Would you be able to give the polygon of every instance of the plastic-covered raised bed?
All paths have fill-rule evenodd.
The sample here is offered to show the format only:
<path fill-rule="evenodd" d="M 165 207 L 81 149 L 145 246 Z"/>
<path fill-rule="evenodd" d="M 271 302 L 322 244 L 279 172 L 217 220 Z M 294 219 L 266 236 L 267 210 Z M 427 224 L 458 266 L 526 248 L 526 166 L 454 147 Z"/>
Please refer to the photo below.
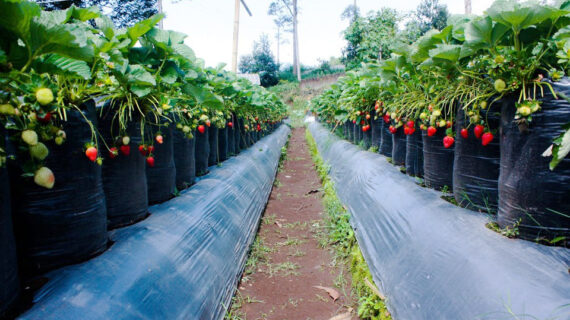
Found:
<path fill-rule="evenodd" d="M 83 113 L 71 110 L 67 112 L 67 120 L 62 123 L 68 138 L 60 147 L 54 143 L 47 143 L 50 153 L 44 161 L 46 167 L 50 168 L 55 176 L 55 183 L 52 189 L 42 188 L 29 179 L 21 178 L 19 169 L 15 166 L 10 167 L 13 213 L 16 237 L 18 245 L 18 253 L 21 258 L 21 266 L 26 272 L 35 273 L 83 261 L 104 251 L 107 247 L 107 217 L 100 165 L 89 160 L 84 153 L 84 144 L 91 142 L 92 132 L 86 118 L 96 125 L 97 119 L 94 102 L 83 105 Z"/>
<path fill-rule="evenodd" d="M 509 319 L 513 317 L 539 319 L 567 319 L 570 300 L 570 283 L 568 279 L 568 265 L 570 249 L 544 246 L 526 241 L 509 239 L 485 227 L 487 215 L 458 207 L 440 198 L 440 193 L 417 185 L 415 179 L 402 174 L 378 154 L 363 151 L 337 138 L 317 123 L 312 123 L 309 128 L 317 144 L 321 156 L 330 167 L 329 175 L 335 184 L 337 195 L 351 213 L 351 222 L 360 247 L 378 288 L 387 297 L 386 304 L 394 319 Z"/>
<path fill-rule="evenodd" d="M 496 213 L 498 201 L 498 183 L 500 164 L 500 147 L 498 138 L 493 139 L 488 145 L 482 146 L 482 140 L 474 135 L 474 126 L 468 129 L 468 137 L 464 139 L 461 135 L 461 130 L 467 127 L 466 118 L 462 108 L 458 108 L 456 123 L 456 132 L 454 166 L 453 177 L 453 185 L 454 197 L 459 205 L 472 209 L 490 213 Z M 489 108 L 482 114 L 485 118 L 488 125 L 495 130 L 499 129 L 501 103 L 507 103 L 511 100 L 504 99 L 493 103 L 489 103 Z"/>
<path fill-rule="evenodd" d="M 389 130 L 389 122 L 384 122 L 386 121 L 382 120 L 381 138 L 381 142 L 380 146 L 379 153 L 387 157 L 391 157 L 392 155 L 392 135 L 390 131 Z"/>
<path fill-rule="evenodd" d="M 209 133 L 208 138 L 209 136 L 209 142 L 210 150 L 208 160 L 208 165 L 211 166 L 216 164 L 220 162 L 219 157 L 219 148 L 218 144 L 219 140 L 219 134 L 218 136 L 219 129 L 213 125 L 209 127 Z"/>
<path fill-rule="evenodd" d="M 20 292 L 20 283 L 18 273 L 18 268 L 16 250 L 16 245 L 14 237 L 12 219 L 9 179 L 6 168 L 0 167 L 0 263 L 0 283 L 2 284 L 0 288 L 0 318 L 11 308 L 18 297 Z M 3 135 L 0 131 L 0 137 L 4 139 Z"/>
<path fill-rule="evenodd" d="M 426 131 L 422 131 L 422 136 L 424 164 L 424 181 L 427 186 L 439 190 L 447 187 L 448 191 L 452 191 L 453 185 L 453 174 L 454 152 L 454 147 L 445 148 L 442 141 L 446 135 L 445 128 L 438 128 L 436 134 L 433 136 L 428 136 Z"/>
<path fill-rule="evenodd" d="M 48 274 L 49 282 L 35 295 L 33 308 L 22 315 L 22 319 L 124 319 L 221 319 L 225 314 L 241 274 L 274 180 L 282 147 L 286 141 L 290 129 L 282 125 L 274 134 L 260 141 L 257 145 L 226 161 L 223 167 L 213 167 L 212 172 L 176 198 L 150 208 L 152 215 L 140 223 L 114 231 L 111 236 L 115 242 L 112 249 L 88 262 Z"/>
<path fill-rule="evenodd" d="M 392 160 L 393 164 L 401 166 L 405 165 L 406 157 L 406 135 L 404 134 L 403 127 L 399 127 L 396 132 L 392 136 Z"/>
<path fill-rule="evenodd" d="M 411 176 L 423 177 L 423 148 L 422 135 L 421 130 L 416 130 L 411 134 L 406 136 L 406 160 L 405 158 L 406 173 Z"/>
<path fill-rule="evenodd" d="M 162 202 L 172 198 L 176 190 L 176 168 L 174 160 L 174 144 L 173 125 L 169 124 L 161 127 L 160 132 L 163 138 L 162 143 L 156 142 L 157 138 L 153 136 L 154 142 L 154 149 L 153 153 L 154 157 L 154 165 L 147 165 L 146 171 L 148 191 L 148 200 L 150 204 Z"/>
<path fill-rule="evenodd" d="M 195 135 L 195 156 L 196 176 L 200 176 L 204 175 L 208 173 L 208 162 L 210 150 L 209 139 L 209 128 L 206 126 L 204 126 L 204 132 L 202 133 L 198 130 L 196 130 Z"/>
<path fill-rule="evenodd" d="M 533 114 L 531 123 L 526 127 L 517 125 L 514 120 L 516 109 L 514 105 L 506 103 L 502 104 L 501 116 L 501 133 L 500 137 L 501 151 L 501 170 L 499 180 L 499 201 L 498 222 L 501 227 L 518 226 L 520 237 L 532 240 L 539 238 L 545 238 L 551 240 L 557 237 L 570 238 L 570 219 L 568 215 L 570 211 L 570 158 L 563 159 L 553 172 L 549 168 L 550 157 L 543 157 L 542 154 L 563 131 L 562 126 L 570 120 L 570 103 L 564 99 L 570 95 L 570 78 L 564 78 L 559 82 L 551 83 L 552 87 L 560 96 L 556 100 L 549 90 L 545 89 L 545 95 L 541 100 L 541 111 Z"/>
<path fill-rule="evenodd" d="M 146 165 L 144 156 L 138 151 L 138 147 L 142 144 L 141 125 L 140 119 L 130 122 L 124 134 L 130 138 L 127 146 L 120 141 L 113 141 L 120 136 L 119 122 L 114 109 L 110 104 L 106 104 L 99 114 L 98 129 L 102 137 L 110 146 L 117 148 L 115 156 L 103 151 L 102 179 L 106 202 L 108 227 L 109 229 L 131 224 L 144 218 L 148 213 L 148 203 Z M 125 190 L 130 190 L 126 194 Z"/>
<path fill-rule="evenodd" d="M 173 150 L 174 154 L 174 161 L 176 169 L 176 186 L 178 190 L 182 190 L 194 184 L 196 176 L 195 153 L 195 139 L 193 138 L 189 139 L 182 131 L 175 129 L 174 132 Z"/>

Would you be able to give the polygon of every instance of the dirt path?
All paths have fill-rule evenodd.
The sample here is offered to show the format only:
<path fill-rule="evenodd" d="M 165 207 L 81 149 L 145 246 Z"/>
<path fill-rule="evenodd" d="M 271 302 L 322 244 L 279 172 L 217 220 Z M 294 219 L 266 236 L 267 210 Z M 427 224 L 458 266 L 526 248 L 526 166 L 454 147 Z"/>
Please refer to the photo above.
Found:
<path fill-rule="evenodd" d="M 291 320 L 306 319 L 329 319 L 336 315 L 346 313 L 350 304 L 350 276 L 341 264 L 336 264 L 333 254 L 326 248 L 326 237 L 324 230 L 321 183 L 315 171 L 305 138 L 304 128 L 295 128 L 292 133 L 286 159 L 276 179 L 264 216 L 261 226 L 243 277 L 236 294 L 229 319 L 287 319 Z M 334 289 L 339 296 L 335 301 L 325 290 L 313 287 L 320 286 Z"/>

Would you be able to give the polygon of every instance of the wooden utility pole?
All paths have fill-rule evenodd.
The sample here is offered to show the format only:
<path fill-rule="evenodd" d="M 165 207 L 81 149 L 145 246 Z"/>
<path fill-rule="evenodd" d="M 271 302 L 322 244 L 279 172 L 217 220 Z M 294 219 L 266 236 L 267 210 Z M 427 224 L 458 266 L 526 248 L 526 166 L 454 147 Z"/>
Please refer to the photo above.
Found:
<path fill-rule="evenodd" d="M 293 0 L 293 16 L 294 38 L 294 72 L 296 73 L 298 81 L 300 82 L 301 80 L 301 74 L 299 54 L 298 33 L 298 22 L 297 17 L 298 13 L 297 6 L 297 0 Z"/>
<path fill-rule="evenodd" d="M 244 6 L 249 16 L 252 16 L 251 12 L 244 1 L 245 0 L 235 0 L 234 24 L 233 42 L 232 57 L 232 72 L 237 73 L 237 69 L 238 47 L 239 25 L 240 13 L 240 1 Z"/>
<path fill-rule="evenodd" d="M 163 13 L 162 0 L 157 0 L 157 9 L 159 14 Z M 163 29 L 163 22 L 164 18 L 159 21 L 159 29 Z"/>
<path fill-rule="evenodd" d="M 464 0 L 465 12 L 465 14 L 471 14 L 472 10 L 471 4 L 471 0 Z"/>

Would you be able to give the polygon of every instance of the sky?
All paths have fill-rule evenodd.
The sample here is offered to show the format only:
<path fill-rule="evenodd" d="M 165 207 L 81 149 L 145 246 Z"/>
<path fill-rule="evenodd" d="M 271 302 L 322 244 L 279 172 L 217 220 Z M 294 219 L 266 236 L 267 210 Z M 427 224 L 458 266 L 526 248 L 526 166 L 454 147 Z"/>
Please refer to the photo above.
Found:
<path fill-rule="evenodd" d="M 192 48 L 198 57 L 204 59 L 207 66 L 216 66 L 220 63 L 226 63 L 226 69 L 231 69 L 231 63 L 234 17 L 234 0 L 163 0 L 163 10 L 166 15 L 163 28 L 179 31 L 187 34 L 186 44 Z M 340 57 L 343 48 L 346 44 L 342 37 L 342 32 L 348 25 L 348 21 L 341 20 L 340 15 L 348 5 L 353 4 L 353 0 L 298 0 L 299 12 L 299 51 L 301 63 L 307 65 L 317 65 L 320 59 L 328 60 L 331 56 Z M 271 0 L 244 0 L 252 13 L 251 18 L 241 5 L 240 12 L 238 57 L 251 53 L 254 42 L 264 33 L 268 35 L 271 41 L 273 53 L 277 59 L 276 28 L 272 17 L 267 14 Z M 404 13 L 414 10 L 421 0 L 356 0 L 362 14 L 385 7 L 391 7 Z M 292 63 L 292 36 L 289 32 L 286 36 L 288 43 L 280 45 L 279 60 L 282 64 Z M 457 14 L 464 12 L 464 0 L 440 0 L 440 3 L 446 4 L 450 13 Z M 492 4 L 493 0 L 472 0 L 472 12 L 479 15 Z"/>

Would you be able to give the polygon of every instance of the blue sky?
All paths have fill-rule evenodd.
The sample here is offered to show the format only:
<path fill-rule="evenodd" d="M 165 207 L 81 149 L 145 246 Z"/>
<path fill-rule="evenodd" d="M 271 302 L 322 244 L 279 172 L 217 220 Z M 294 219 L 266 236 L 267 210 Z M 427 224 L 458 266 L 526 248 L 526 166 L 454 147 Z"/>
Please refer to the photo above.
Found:
<path fill-rule="evenodd" d="M 182 0 L 178 1 L 164 0 L 163 9 L 166 15 L 163 27 L 189 34 L 186 43 L 193 48 L 197 56 L 205 60 L 208 66 L 214 66 L 220 63 L 226 63 L 230 69 L 233 31 L 234 0 Z M 340 15 L 348 5 L 352 4 L 354 0 L 298 0 L 300 11 L 299 17 L 300 51 L 301 63 L 309 65 L 314 65 L 318 63 L 318 58 L 327 59 L 333 56 L 340 56 L 342 48 L 345 44 L 341 33 L 347 26 L 349 22 L 341 20 Z M 242 6 L 241 11 L 239 42 L 239 56 L 247 54 L 251 52 L 254 40 L 264 33 L 268 34 L 272 42 L 273 52 L 275 56 L 277 47 L 275 37 L 276 30 L 272 17 L 267 15 L 268 6 L 271 0 L 244 0 L 254 15 L 249 17 Z M 362 13 L 386 7 L 391 7 L 403 12 L 409 12 L 419 5 L 420 0 L 356 0 Z M 280 52 L 280 62 L 285 63 L 292 63 L 292 39 L 288 33 L 289 43 L 281 45 Z M 463 0 L 439 0 L 446 5 L 451 13 L 464 13 Z M 472 0 L 473 13 L 480 14 L 492 4 L 493 0 Z"/>

